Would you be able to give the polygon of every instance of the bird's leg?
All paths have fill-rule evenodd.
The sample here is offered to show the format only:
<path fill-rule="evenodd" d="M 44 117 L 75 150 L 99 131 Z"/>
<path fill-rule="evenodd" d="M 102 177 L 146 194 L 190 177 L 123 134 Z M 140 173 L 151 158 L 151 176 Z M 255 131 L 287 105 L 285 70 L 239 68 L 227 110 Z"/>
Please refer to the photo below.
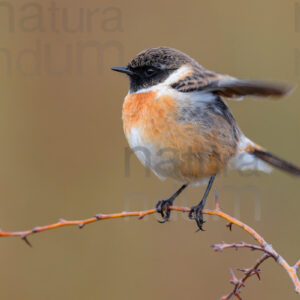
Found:
<path fill-rule="evenodd" d="M 207 198 L 213 184 L 215 177 L 215 175 L 211 176 L 208 184 L 202 199 L 200 203 L 198 205 L 191 207 L 191 209 L 189 213 L 189 218 L 195 220 L 199 229 L 199 230 L 203 230 L 202 226 L 204 222 L 203 217 L 202 211 L 205 205 L 206 201 Z"/>
<path fill-rule="evenodd" d="M 156 203 L 156 209 L 158 213 L 160 213 L 163 219 L 160 221 L 158 222 L 163 223 L 164 223 L 168 221 L 170 216 L 170 213 L 169 206 L 173 205 L 174 200 L 175 200 L 180 193 L 186 188 L 188 184 L 184 184 L 169 198 L 166 200 L 161 200 Z"/>

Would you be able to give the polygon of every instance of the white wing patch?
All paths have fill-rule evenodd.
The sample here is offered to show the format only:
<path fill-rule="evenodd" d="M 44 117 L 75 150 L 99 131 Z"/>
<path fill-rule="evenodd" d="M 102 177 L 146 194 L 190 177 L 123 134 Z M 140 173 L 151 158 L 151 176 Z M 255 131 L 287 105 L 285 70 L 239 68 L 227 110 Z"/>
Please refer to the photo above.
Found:
<path fill-rule="evenodd" d="M 255 144 L 249 139 L 246 136 L 242 135 L 239 144 L 239 149 L 236 155 L 232 158 L 231 159 L 229 163 L 229 167 L 235 169 L 244 171 L 245 170 L 263 171 L 264 172 L 269 173 L 272 171 L 272 167 L 258 158 L 257 158 L 253 155 L 252 154 L 245 151 L 244 150 L 248 147 Z"/>

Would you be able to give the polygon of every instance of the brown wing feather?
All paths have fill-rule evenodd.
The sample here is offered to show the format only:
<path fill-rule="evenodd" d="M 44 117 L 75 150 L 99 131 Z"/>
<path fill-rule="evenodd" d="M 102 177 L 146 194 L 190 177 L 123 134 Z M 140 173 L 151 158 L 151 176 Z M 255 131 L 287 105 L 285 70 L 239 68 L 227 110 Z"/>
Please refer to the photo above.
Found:
<path fill-rule="evenodd" d="M 224 96 L 230 98 L 239 98 L 247 95 L 259 97 L 281 97 L 290 93 L 295 88 L 289 84 L 249 80 L 238 79 L 227 75 L 219 74 L 205 69 L 201 67 L 198 68 L 195 68 L 194 73 L 173 84 L 172 87 L 182 92 L 201 91 L 213 92 L 221 96 Z"/>
<path fill-rule="evenodd" d="M 293 87 L 287 84 L 258 81 L 250 80 L 242 80 L 233 78 L 228 79 L 227 78 L 219 80 L 209 83 L 207 87 L 218 93 L 220 95 L 231 98 L 243 97 L 248 95 L 252 96 L 261 97 L 282 97 L 290 93 L 293 89 Z"/>

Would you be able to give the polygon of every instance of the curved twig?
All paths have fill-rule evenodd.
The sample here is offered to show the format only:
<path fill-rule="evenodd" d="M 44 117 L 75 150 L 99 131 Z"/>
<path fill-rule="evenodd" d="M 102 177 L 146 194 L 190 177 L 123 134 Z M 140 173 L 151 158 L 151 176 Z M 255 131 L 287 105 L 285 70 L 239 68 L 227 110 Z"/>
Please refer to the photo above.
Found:
<path fill-rule="evenodd" d="M 296 293 L 300 294 L 300 282 L 297 273 L 297 269 L 300 268 L 300 260 L 293 266 L 289 265 L 283 257 L 278 254 L 270 244 L 266 242 L 262 236 L 249 226 L 235 218 L 227 214 L 221 210 L 218 199 L 216 197 L 216 205 L 214 210 L 203 210 L 202 214 L 213 215 L 220 217 L 228 222 L 227 226 L 228 226 L 230 230 L 233 224 L 239 227 L 251 235 L 253 239 L 257 241 L 259 245 L 253 245 L 244 243 L 228 244 L 224 243 L 213 245 L 215 251 L 221 251 L 230 248 L 249 248 L 253 250 L 258 250 L 264 252 L 264 255 L 258 260 L 254 266 L 248 269 L 239 269 L 244 273 L 244 277 L 238 280 L 232 271 L 232 277 L 231 281 L 234 285 L 233 291 L 220 299 L 227 300 L 234 296 L 241 300 L 239 293 L 242 286 L 243 287 L 246 280 L 253 275 L 257 275 L 259 278 L 259 271 L 258 267 L 269 257 L 273 257 L 276 262 L 284 268 L 289 275 L 294 285 Z M 66 226 L 77 226 L 81 228 L 88 224 L 103 220 L 128 217 L 137 217 L 140 219 L 148 215 L 156 214 L 156 209 L 149 209 L 149 210 L 129 212 L 125 212 L 110 214 L 98 214 L 91 218 L 79 220 L 67 220 L 61 219 L 56 223 L 48 225 L 36 227 L 30 230 L 10 232 L 6 231 L 0 231 L 0 237 L 21 237 L 30 247 L 31 245 L 28 240 L 28 236 L 42 232 Z M 190 207 L 170 206 L 169 209 L 175 211 L 186 212 L 190 211 Z"/>

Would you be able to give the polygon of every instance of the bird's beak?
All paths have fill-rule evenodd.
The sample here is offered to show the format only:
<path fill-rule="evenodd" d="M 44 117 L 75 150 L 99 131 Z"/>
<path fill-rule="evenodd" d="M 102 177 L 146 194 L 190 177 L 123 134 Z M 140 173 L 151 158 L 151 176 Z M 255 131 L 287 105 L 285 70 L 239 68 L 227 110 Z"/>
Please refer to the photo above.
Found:
<path fill-rule="evenodd" d="M 111 70 L 127 74 L 128 75 L 134 75 L 134 73 L 130 70 L 129 69 L 127 66 L 123 66 L 119 67 L 111 67 Z"/>

